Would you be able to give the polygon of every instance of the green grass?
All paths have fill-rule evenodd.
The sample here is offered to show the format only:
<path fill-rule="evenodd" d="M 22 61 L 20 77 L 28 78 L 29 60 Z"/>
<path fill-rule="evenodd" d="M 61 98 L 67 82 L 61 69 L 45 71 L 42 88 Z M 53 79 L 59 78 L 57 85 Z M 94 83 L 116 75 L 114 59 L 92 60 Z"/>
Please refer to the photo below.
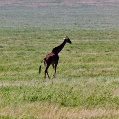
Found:
<path fill-rule="evenodd" d="M 7 86 L 1 86 L 1 97 L 3 101 L 2 102 L 1 107 L 3 104 L 3 108 L 7 103 L 10 104 L 14 103 L 18 104 L 20 102 L 28 102 L 43 101 L 54 102 L 67 107 L 75 107 L 79 106 L 83 108 L 91 108 L 95 107 L 100 108 L 110 108 L 114 109 L 118 108 L 118 103 L 119 105 L 118 98 L 115 92 L 118 87 L 119 84 L 118 79 L 108 80 L 110 79 L 104 80 L 106 79 L 88 79 L 88 81 L 83 79 L 74 79 L 70 81 L 61 79 L 62 80 L 58 79 L 60 80 L 54 81 L 54 85 L 50 82 L 42 82 L 38 81 L 24 82 L 16 82 L 12 82 L 12 84 L 8 84 Z M 106 102 L 109 105 L 105 105 Z"/>
<path fill-rule="evenodd" d="M 71 39 L 73 43 L 72 45 L 67 44 L 66 46 L 60 54 L 60 58 L 58 67 L 57 72 L 57 77 L 62 78 L 70 78 L 85 77 L 87 78 L 101 76 L 118 77 L 119 75 L 119 63 L 118 56 L 119 50 L 118 31 L 109 31 L 101 30 L 97 31 L 89 30 L 77 30 L 73 31 L 69 30 L 43 30 L 32 28 L 34 29 L 16 29 L 12 30 L 8 29 L 1 29 L 0 36 L 1 34 L 0 43 L 0 50 L 1 54 L 0 61 L 1 63 L 0 68 L 1 74 L 0 72 L 1 80 L 31 80 L 34 78 L 39 78 L 38 72 L 38 68 L 40 64 L 40 62 L 44 57 L 44 56 L 52 50 L 52 48 L 58 45 L 63 41 L 63 36 L 64 38 L 67 34 Z M 42 78 L 44 74 L 42 72 L 41 78 Z"/>
<path fill-rule="evenodd" d="M 117 119 L 119 116 L 119 60 L 118 56 L 119 52 L 119 38 L 118 34 L 119 30 L 67 30 L 60 29 L 50 30 L 42 30 L 39 28 L 19 29 L 1 28 L 0 31 L 0 96 L 0 118 L 8 119 L 17 118 L 26 118 L 30 119 L 39 118 L 85 118 L 98 119 L 103 118 L 107 119 L 112 118 Z M 73 44 L 66 44 L 66 45 L 59 55 L 60 56 L 59 63 L 57 69 L 57 74 L 55 79 L 53 79 L 53 85 L 52 80 L 44 79 L 44 69 L 42 66 L 42 71 L 40 75 L 38 74 L 38 70 L 40 63 L 44 56 L 52 50 L 52 48 L 58 45 L 63 42 L 63 38 L 67 35 L 71 40 Z M 54 70 L 50 66 L 49 70 L 49 74 L 52 75 Z"/>

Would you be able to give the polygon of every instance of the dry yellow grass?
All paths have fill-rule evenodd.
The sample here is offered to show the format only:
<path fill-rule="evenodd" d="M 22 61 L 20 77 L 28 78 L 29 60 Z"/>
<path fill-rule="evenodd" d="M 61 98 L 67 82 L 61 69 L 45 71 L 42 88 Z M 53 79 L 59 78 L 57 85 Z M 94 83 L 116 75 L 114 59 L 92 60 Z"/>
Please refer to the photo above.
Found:
<path fill-rule="evenodd" d="M 0 113 L 3 117 L 3 115 L 7 115 L 19 118 L 21 118 L 25 116 L 33 117 L 39 119 L 39 118 L 43 119 L 41 118 L 57 119 L 62 118 L 75 119 L 73 118 L 78 119 L 76 118 L 80 119 L 89 118 L 87 119 L 94 118 L 100 117 L 98 118 L 104 117 L 111 118 L 109 117 L 116 115 L 114 116 L 119 116 L 119 110 L 112 109 L 114 110 L 108 109 L 88 109 L 72 108 L 59 106 L 58 104 L 54 104 L 43 102 L 35 102 L 33 103 L 28 103 L 17 105 L 13 105 L 6 107 L 1 110 L 0 109 Z"/>

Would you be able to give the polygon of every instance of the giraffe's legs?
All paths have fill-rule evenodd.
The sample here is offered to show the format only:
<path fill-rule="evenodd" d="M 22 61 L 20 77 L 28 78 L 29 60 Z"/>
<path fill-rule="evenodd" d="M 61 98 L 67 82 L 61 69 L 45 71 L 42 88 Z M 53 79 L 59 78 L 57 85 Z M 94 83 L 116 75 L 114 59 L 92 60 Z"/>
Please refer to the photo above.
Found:
<path fill-rule="evenodd" d="M 54 69 L 54 73 L 53 75 L 54 79 L 56 75 L 56 70 L 58 62 L 54 64 L 52 64 L 52 65 Z"/>
<path fill-rule="evenodd" d="M 50 80 L 50 77 L 48 73 L 48 69 L 50 65 L 47 65 L 45 71 L 45 77 L 43 78 L 46 78 L 46 73 L 47 75 Z"/>
<path fill-rule="evenodd" d="M 52 64 L 53 70 L 55 66 L 53 65 L 55 64 Z"/>

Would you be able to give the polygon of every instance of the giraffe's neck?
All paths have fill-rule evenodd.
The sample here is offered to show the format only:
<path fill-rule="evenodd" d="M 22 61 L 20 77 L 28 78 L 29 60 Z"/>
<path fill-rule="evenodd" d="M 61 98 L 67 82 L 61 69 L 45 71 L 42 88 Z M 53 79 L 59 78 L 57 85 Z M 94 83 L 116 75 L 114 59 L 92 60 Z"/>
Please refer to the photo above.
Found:
<path fill-rule="evenodd" d="M 54 48 L 53 48 L 52 52 L 56 54 L 58 54 L 64 47 L 66 43 L 65 40 L 63 43 L 58 46 Z"/>

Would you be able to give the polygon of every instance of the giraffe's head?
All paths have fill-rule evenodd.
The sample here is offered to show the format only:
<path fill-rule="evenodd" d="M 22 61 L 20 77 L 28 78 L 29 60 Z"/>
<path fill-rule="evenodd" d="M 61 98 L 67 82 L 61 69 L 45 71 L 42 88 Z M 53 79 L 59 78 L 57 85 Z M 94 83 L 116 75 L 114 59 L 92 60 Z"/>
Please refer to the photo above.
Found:
<path fill-rule="evenodd" d="M 72 43 L 68 36 L 67 36 L 64 38 L 65 42 L 72 44 L 70 43 Z"/>

